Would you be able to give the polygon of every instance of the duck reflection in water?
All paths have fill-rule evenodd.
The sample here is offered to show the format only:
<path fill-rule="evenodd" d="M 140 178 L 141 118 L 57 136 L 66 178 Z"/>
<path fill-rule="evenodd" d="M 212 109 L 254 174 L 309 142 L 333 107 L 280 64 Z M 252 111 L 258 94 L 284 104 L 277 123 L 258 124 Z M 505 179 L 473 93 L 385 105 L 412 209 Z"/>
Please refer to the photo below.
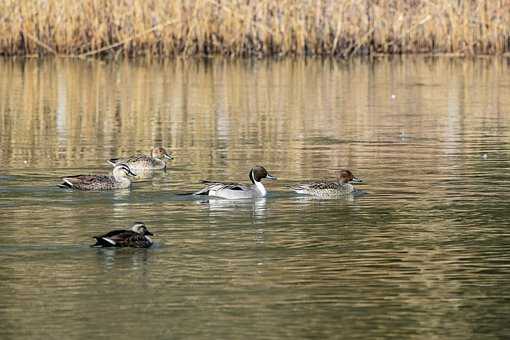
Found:
<path fill-rule="evenodd" d="M 128 248 L 118 248 L 110 247 L 108 248 L 96 248 L 97 260 L 99 265 L 110 272 L 117 270 L 124 272 L 127 269 L 140 270 L 139 272 L 145 278 L 149 272 L 149 259 L 152 253 L 151 249 L 143 248 L 144 249 Z"/>
<path fill-rule="evenodd" d="M 264 218 L 267 214 L 266 203 L 267 199 L 264 197 L 250 200 L 242 199 L 234 200 L 230 200 L 219 198 L 213 198 L 211 197 L 207 200 L 196 200 L 197 203 L 208 207 L 211 212 L 216 212 L 224 214 L 225 212 L 230 213 L 237 215 L 241 215 L 246 212 L 247 213 L 251 213 L 253 217 L 258 218 Z"/>

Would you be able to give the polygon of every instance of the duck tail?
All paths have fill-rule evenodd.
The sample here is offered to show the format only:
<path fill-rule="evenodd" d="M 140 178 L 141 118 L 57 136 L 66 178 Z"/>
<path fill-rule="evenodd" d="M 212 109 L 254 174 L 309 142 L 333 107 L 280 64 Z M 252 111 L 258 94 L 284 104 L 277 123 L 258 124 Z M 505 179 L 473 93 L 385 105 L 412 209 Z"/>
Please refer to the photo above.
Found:
<path fill-rule="evenodd" d="M 101 247 L 102 245 L 101 241 L 99 240 L 102 240 L 98 237 L 94 237 L 94 238 L 96 241 L 96 243 L 89 246 L 92 247 Z"/>
<path fill-rule="evenodd" d="M 210 187 L 208 186 L 196 192 L 192 193 L 192 195 L 209 195 Z M 204 181 L 203 183 L 205 183 Z"/>
<path fill-rule="evenodd" d="M 210 185 L 207 186 L 203 188 L 198 191 L 195 192 L 181 193 L 176 194 L 180 196 L 185 195 L 208 195 L 210 190 Z M 213 184 L 218 182 L 216 182 L 205 180 L 200 180 L 200 183 L 205 184 Z"/>
<path fill-rule="evenodd" d="M 284 189 L 285 187 L 286 189 L 294 191 L 303 189 L 303 186 L 299 184 L 292 185 L 294 184 L 290 184 L 288 185 L 284 185 Z"/>
<path fill-rule="evenodd" d="M 202 191 L 194 193 L 191 194 L 193 195 L 209 195 L 209 190 L 203 191 L 202 189 Z"/>
<path fill-rule="evenodd" d="M 202 190 L 196 192 L 178 193 L 175 195 L 180 196 L 204 195 L 208 195 L 209 191 L 209 190 L 202 189 Z"/>
<path fill-rule="evenodd" d="M 114 166 L 119 162 L 119 158 L 114 158 L 107 160 L 107 164 L 109 164 L 113 166 Z"/>
<path fill-rule="evenodd" d="M 57 187 L 67 189 L 73 188 L 70 184 L 66 182 L 61 182 L 63 183 L 57 184 Z"/>

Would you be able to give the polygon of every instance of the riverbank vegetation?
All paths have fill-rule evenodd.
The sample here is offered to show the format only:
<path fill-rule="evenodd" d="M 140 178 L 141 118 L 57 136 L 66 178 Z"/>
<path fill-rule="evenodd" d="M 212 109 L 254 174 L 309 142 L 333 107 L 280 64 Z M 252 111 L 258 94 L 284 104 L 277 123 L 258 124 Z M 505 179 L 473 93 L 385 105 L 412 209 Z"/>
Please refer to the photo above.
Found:
<path fill-rule="evenodd" d="M 510 0 L 267 0 L 74 0 L 2 0 L 0 4 L 0 54 L 9 56 L 20 55 L 111 56 L 126 55 L 185 56 L 208 55 L 245 56 L 320 55 L 341 57 L 383 53 L 449 53 L 465 55 L 486 54 L 504 54 L 510 52 Z"/>

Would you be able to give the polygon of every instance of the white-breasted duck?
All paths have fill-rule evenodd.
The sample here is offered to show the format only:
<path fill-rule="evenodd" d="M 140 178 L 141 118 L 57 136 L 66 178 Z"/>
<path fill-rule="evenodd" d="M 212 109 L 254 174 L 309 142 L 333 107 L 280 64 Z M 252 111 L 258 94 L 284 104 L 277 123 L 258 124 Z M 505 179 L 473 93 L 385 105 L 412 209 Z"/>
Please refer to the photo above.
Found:
<path fill-rule="evenodd" d="M 200 182 L 207 184 L 206 187 L 192 194 L 195 195 L 205 195 L 229 199 L 243 199 L 263 197 L 267 196 L 267 191 L 261 181 L 262 179 L 266 178 L 272 180 L 276 180 L 277 178 L 269 174 L 265 168 L 261 166 L 255 166 L 250 170 L 249 175 L 252 185 L 246 185 L 235 183 L 227 183 L 204 180 Z"/>

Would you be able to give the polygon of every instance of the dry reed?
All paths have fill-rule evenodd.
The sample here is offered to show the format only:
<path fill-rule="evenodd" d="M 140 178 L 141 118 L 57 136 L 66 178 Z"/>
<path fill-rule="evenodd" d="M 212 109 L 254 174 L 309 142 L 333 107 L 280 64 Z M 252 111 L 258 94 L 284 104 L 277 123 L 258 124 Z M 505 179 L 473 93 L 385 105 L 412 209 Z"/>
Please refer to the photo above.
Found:
<path fill-rule="evenodd" d="M 74 0 L 2 0 L 0 4 L 0 55 L 41 55 L 48 54 L 78 56 L 107 55 L 156 55 L 161 56 L 218 54 L 232 56 L 315 55 L 342 56 L 377 53 L 440 53 L 477 54 L 501 54 L 510 52 L 510 0 L 255 0 Z"/>

